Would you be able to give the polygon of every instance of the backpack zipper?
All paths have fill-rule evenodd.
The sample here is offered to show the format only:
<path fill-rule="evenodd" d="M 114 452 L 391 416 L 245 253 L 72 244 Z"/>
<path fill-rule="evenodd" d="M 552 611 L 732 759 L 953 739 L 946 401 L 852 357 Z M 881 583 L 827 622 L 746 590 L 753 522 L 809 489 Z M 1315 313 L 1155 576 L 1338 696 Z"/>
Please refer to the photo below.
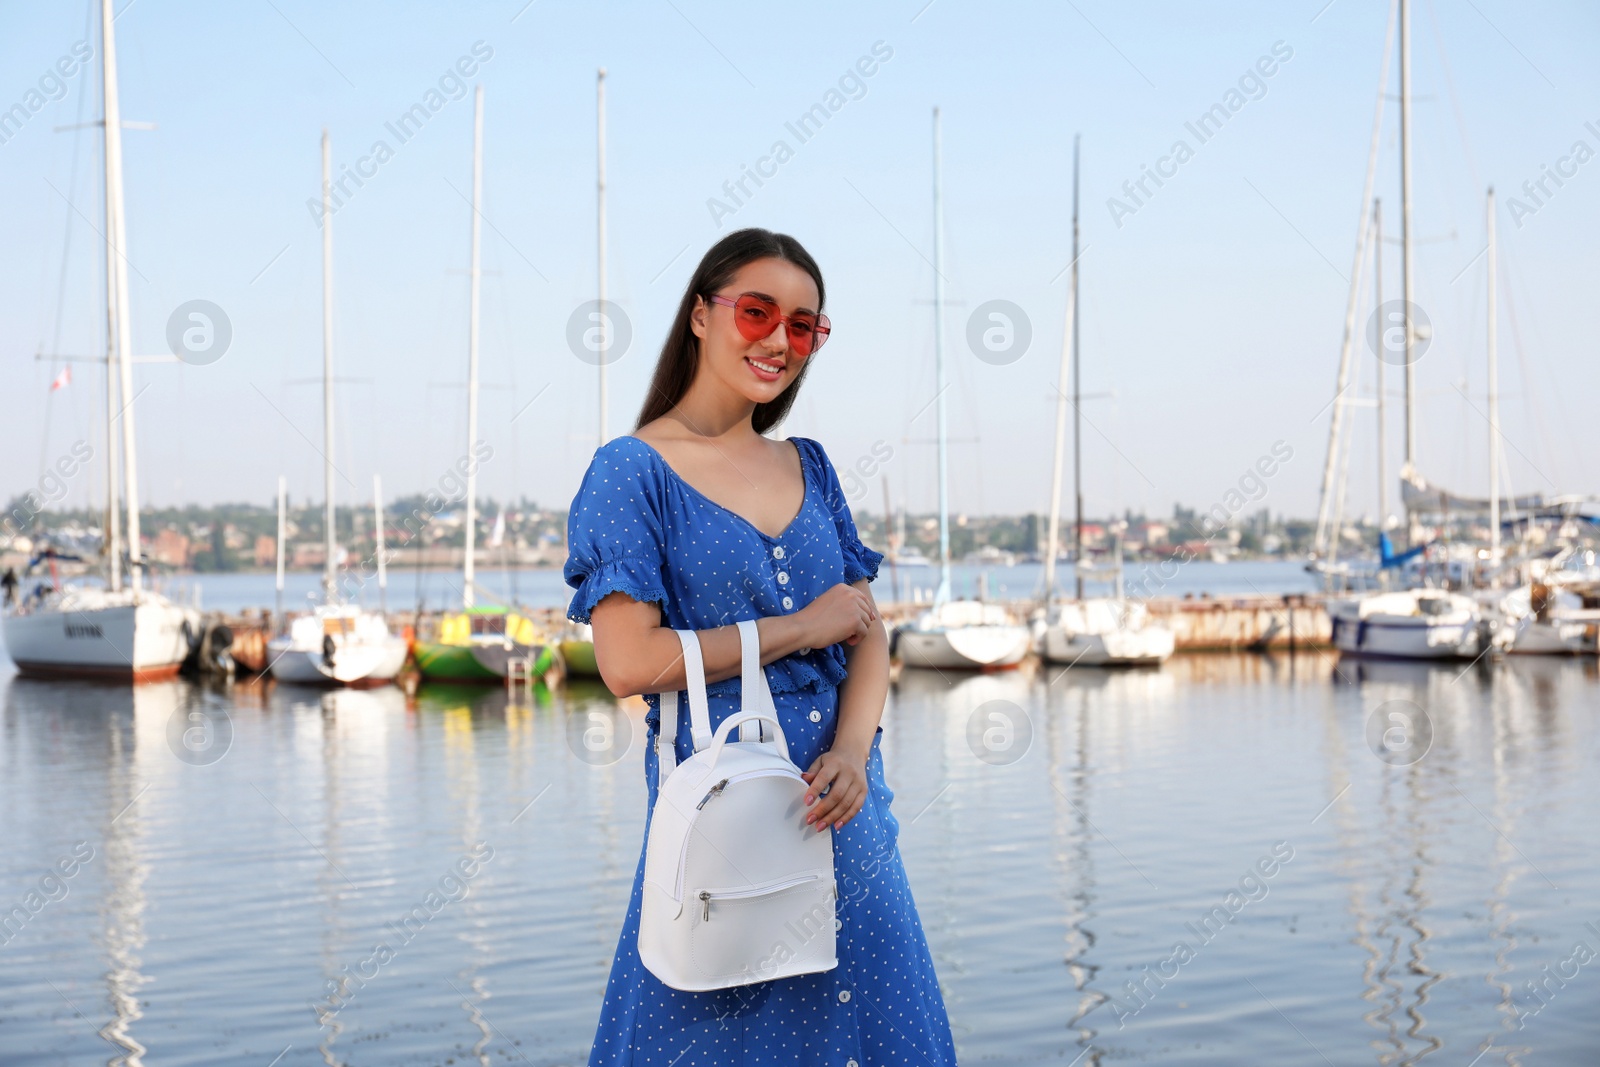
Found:
<path fill-rule="evenodd" d="M 766 895 L 788 889 L 808 882 L 820 880 L 822 876 L 819 872 L 793 877 L 765 885 L 735 890 L 723 890 L 719 891 L 703 890 L 696 894 L 703 905 L 703 921 L 709 922 L 710 903 L 713 899 L 722 900 L 740 899 Z"/>
<path fill-rule="evenodd" d="M 717 783 L 710 789 L 696 806 L 697 811 L 704 808 L 707 802 L 715 796 L 720 795 L 723 790 L 728 784 L 731 779 L 725 778 Z"/>
<path fill-rule="evenodd" d="M 686 873 L 688 845 L 694 827 L 694 823 L 700 812 L 713 797 L 720 796 L 729 784 L 758 777 L 779 776 L 789 777 L 805 784 L 803 777 L 796 771 L 777 769 L 764 769 L 753 771 L 747 771 L 724 778 L 715 783 L 696 806 L 695 812 L 690 816 L 689 825 L 685 832 L 684 843 L 680 855 L 675 896 L 678 901 L 682 902 Z"/>

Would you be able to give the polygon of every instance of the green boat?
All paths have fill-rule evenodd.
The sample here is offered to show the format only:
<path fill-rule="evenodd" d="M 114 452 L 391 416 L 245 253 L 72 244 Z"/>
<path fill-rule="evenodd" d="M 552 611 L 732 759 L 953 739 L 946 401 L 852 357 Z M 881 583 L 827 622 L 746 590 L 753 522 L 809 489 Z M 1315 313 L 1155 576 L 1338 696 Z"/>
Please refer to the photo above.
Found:
<path fill-rule="evenodd" d="M 541 679 L 556 663 L 556 651 L 550 644 L 540 641 L 538 631 L 531 620 L 504 607 L 474 607 L 439 619 L 437 640 L 415 644 L 414 656 L 425 682 L 455 682 L 504 683 L 512 662 L 529 662 L 531 679 Z"/>
<path fill-rule="evenodd" d="M 600 677 L 596 663 L 591 628 L 588 624 L 569 624 L 568 629 L 563 632 L 557 643 L 568 674 L 586 677 Z"/>
<path fill-rule="evenodd" d="M 476 489 L 476 465 L 466 470 L 464 548 L 462 576 L 462 610 L 441 617 L 434 640 L 416 642 L 412 653 L 425 682 L 487 683 L 504 682 L 511 670 L 525 665 L 528 681 L 543 680 L 553 669 L 559 675 L 560 655 L 529 618 L 504 607 L 480 607 L 475 604 L 475 557 L 477 526 Z M 478 456 L 477 419 L 478 361 L 478 301 L 475 294 L 470 304 L 468 339 L 467 454 Z M 473 292 L 477 291 L 480 253 L 478 229 L 473 227 L 471 262 Z M 503 507 L 490 546 L 498 545 L 503 532 Z M 474 137 L 474 160 L 481 160 L 481 127 Z M 477 212 L 476 193 L 472 207 Z"/>

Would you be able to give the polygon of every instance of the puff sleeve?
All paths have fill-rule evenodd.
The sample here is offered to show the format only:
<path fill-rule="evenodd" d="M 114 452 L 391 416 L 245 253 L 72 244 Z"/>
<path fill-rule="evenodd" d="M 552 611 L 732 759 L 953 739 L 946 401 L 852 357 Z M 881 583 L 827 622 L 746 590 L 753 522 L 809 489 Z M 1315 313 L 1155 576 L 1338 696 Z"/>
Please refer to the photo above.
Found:
<path fill-rule="evenodd" d="M 619 591 L 640 602 L 659 602 L 665 609 L 667 593 L 663 577 L 665 558 L 663 508 L 664 490 L 658 474 L 635 452 L 625 448 L 621 437 L 597 449 L 569 511 L 567 538 L 569 555 L 562 571 L 565 582 L 575 590 L 566 618 L 588 624 L 593 607 L 608 594 Z"/>
<path fill-rule="evenodd" d="M 814 455 L 820 460 L 818 467 L 821 474 L 825 503 L 837 530 L 844 561 L 844 583 L 851 584 L 865 577 L 869 582 L 875 579 L 884 555 L 865 546 L 860 539 L 848 502 L 835 469 L 822 446 L 813 440 L 807 439 Z"/>

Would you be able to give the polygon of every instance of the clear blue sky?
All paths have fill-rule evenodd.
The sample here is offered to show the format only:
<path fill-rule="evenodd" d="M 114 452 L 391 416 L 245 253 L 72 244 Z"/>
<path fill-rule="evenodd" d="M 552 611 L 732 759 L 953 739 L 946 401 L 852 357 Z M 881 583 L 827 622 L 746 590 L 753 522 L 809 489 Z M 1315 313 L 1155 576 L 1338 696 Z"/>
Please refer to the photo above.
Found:
<path fill-rule="evenodd" d="M 425 489 L 464 451 L 472 84 L 486 92 L 482 436 L 496 448 L 482 488 L 564 508 L 596 444 L 595 373 L 566 348 L 567 317 L 595 292 L 595 68 L 608 67 L 611 293 L 633 321 L 633 348 L 611 369 L 611 433 L 629 431 L 674 303 L 699 254 L 728 229 L 755 223 L 797 235 L 823 265 L 835 329 L 784 432 L 820 438 L 841 471 L 884 441 L 892 495 L 917 511 L 934 505 L 930 109 L 943 108 L 952 498 L 957 510 L 1014 513 L 1045 508 L 1069 250 L 1071 135 L 1083 134 L 1083 384 L 1085 401 L 1084 464 L 1089 512 L 1214 504 L 1279 439 L 1294 448 L 1264 504 L 1294 514 L 1314 511 L 1388 6 L 1371 0 L 1213 4 L 897 2 L 734 7 L 691 0 L 626 3 L 188 3 L 136 0 L 117 19 L 124 119 L 158 124 L 124 134 L 135 350 L 160 354 L 171 310 L 194 298 L 224 307 L 235 337 L 220 363 L 139 366 L 141 467 L 147 503 L 269 499 L 282 472 L 296 498 L 321 498 L 320 434 L 320 235 L 305 204 L 318 193 L 319 132 L 330 128 L 336 165 L 354 165 L 381 139 L 395 152 L 335 215 L 339 404 L 338 464 L 365 497 L 375 472 L 391 494 Z M 1416 278 L 1437 337 L 1419 366 L 1423 468 L 1462 491 L 1481 492 L 1486 474 L 1484 286 L 1484 187 L 1495 183 L 1504 201 L 1583 141 L 1600 152 L 1600 9 L 1590 4 L 1417 0 L 1414 12 Z M 99 368 L 77 363 L 72 388 L 48 396 L 53 367 L 36 352 L 103 352 L 98 133 L 53 131 L 98 114 L 97 61 L 0 144 L 1 499 L 23 490 L 80 436 L 99 446 Z M 1502 211 L 1502 408 L 1515 489 L 1600 491 L 1599 304 L 1600 160 L 1589 160 L 1519 226 Z M 99 44 L 87 2 L 0 6 L 0 109 L 22 101 L 81 38 Z M 994 298 L 1017 303 L 1032 321 L 1031 347 L 1006 366 L 980 362 L 966 344 L 968 316 Z M 493 53 L 405 144 L 387 129 L 479 43 Z M 880 43 L 892 52 L 805 144 L 786 129 Z M 1195 153 L 1119 227 L 1107 201 L 1182 138 Z M 1203 145 L 1187 128 L 1278 44 L 1291 52 Z M 707 202 L 782 139 L 795 151 L 733 216 L 714 220 Z M 1388 109 L 1379 176 L 1388 234 L 1399 232 L 1397 111 Z M 1372 412 L 1359 410 L 1352 511 L 1373 504 Z M 98 500 L 94 469 L 74 479 L 69 502 Z M 1398 250 L 1384 261 L 1386 295 L 1399 297 Z M 882 508 L 876 475 L 856 508 Z"/>

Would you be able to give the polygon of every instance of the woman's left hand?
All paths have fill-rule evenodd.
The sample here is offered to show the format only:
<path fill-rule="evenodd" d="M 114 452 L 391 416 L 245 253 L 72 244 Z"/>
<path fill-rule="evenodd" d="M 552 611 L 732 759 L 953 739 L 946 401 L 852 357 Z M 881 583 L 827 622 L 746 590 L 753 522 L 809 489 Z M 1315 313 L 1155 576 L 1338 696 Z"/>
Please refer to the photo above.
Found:
<path fill-rule="evenodd" d="M 861 810 L 868 795 L 869 785 L 866 773 L 866 758 L 853 755 L 834 749 L 823 753 L 802 776 L 809 784 L 806 796 L 806 805 L 815 805 L 807 815 L 807 824 L 814 824 L 819 832 L 831 823 L 838 830 Z"/>

